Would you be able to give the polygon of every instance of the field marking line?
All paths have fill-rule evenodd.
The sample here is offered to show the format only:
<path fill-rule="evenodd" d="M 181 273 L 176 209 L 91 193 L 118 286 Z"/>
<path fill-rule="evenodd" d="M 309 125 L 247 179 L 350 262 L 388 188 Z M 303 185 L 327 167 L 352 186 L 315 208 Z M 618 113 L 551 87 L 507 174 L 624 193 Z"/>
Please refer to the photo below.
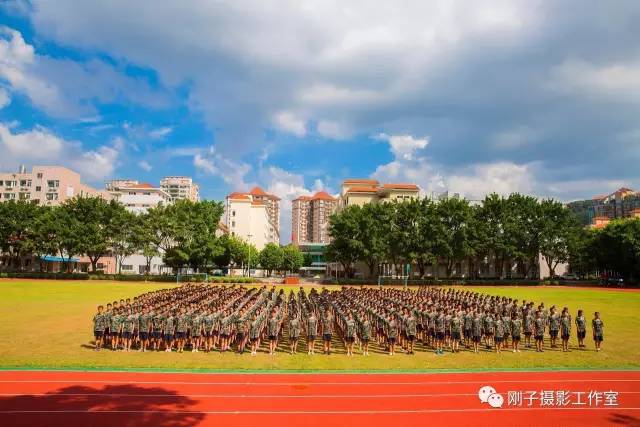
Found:
<path fill-rule="evenodd" d="M 449 397 L 477 396 L 479 393 L 439 393 L 417 394 L 384 394 L 356 395 L 352 394 L 348 395 L 275 395 L 227 394 L 152 394 L 108 393 L 0 393 L 0 397 L 17 397 L 21 396 L 36 397 L 51 397 L 55 398 L 63 396 L 80 397 L 137 397 L 180 398 L 184 397 L 195 398 L 247 398 L 251 399 L 255 398 L 278 399 L 331 399 L 344 398 L 357 399 L 364 398 L 368 399 L 381 398 L 416 398 Z M 619 391 L 618 394 L 640 394 L 640 391 Z"/>
<path fill-rule="evenodd" d="M 640 373 L 640 367 L 616 368 L 578 368 L 564 367 L 558 368 L 552 367 L 530 368 L 481 368 L 464 370 L 442 369 L 437 368 L 425 370 L 304 370 L 224 370 L 194 368 L 190 370 L 154 368 L 111 368 L 89 367 L 84 368 L 28 367 L 0 367 L 0 374 L 7 373 L 42 372 L 57 373 L 61 372 L 82 373 L 120 373 L 143 374 L 218 375 L 337 375 L 429 375 L 455 374 L 459 375 L 468 374 L 520 373 L 577 372 L 619 372 L 623 373 L 634 372 Z"/>
<path fill-rule="evenodd" d="M 493 384 L 532 383 L 538 383 L 542 379 L 504 380 L 481 379 L 473 381 L 438 381 L 416 382 L 198 382 L 176 381 L 139 381 L 129 380 L 125 381 L 111 380 L 88 380 L 74 379 L 72 380 L 0 380 L 0 383 L 18 384 L 19 383 L 56 383 L 84 385 L 85 384 L 125 384 L 129 385 L 142 384 L 187 385 L 231 385 L 244 386 L 288 386 L 311 385 L 309 386 L 322 385 L 334 386 L 355 385 L 359 386 L 366 385 L 431 385 L 454 384 L 475 384 L 489 382 Z M 565 383 L 598 382 L 640 382 L 640 379 L 573 379 L 544 379 L 544 383 Z"/>

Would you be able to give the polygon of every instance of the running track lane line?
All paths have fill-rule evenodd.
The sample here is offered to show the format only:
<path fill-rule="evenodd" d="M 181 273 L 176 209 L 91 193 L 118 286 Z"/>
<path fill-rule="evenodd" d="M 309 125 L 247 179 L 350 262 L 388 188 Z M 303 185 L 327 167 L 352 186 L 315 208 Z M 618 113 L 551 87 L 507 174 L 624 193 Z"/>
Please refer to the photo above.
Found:
<path fill-rule="evenodd" d="M 634 416 L 622 414 L 634 414 L 640 409 L 640 405 L 636 404 L 628 407 L 611 407 L 587 408 L 583 407 L 569 408 L 515 408 L 491 409 L 484 407 L 433 408 L 389 409 L 380 408 L 380 402 L 376 403 L 375 409 L 363 410 L 352 410 L 338 399 L 339 406 L 346 406 L 337 411 L 328 411 L 323 409 L 300 411 L 247 410 L 241 411 L 194 409 L 196 408 L 170 408 L 158 410 L 143 410 L 128 411 L 124 409 L 100 409 L 88 410 L 84 409 L 64 410 L 67 412 L 40 411 L 36 408 L 32 409 L 15 409 L 22 412 L 1 412 L 0 416 L 7 417 L 14 425 L 16 420 L 21 425 L 74 425 L 89 421 L 95 426 L 108 419 L 115 424 L 120 421 L 124 423 L 131 418 L 121 417 L 141 417 L 156 414 L 167 416 L 174 414 L 183 417 L 190 414 L 207 416 L 200 421 L 203 425 L 218 425 L 219 420 L 229 416 L 236 417 L 240 415 L 243 418 L 232 418 L 236 421 L 243 420 L 241 425 L 255 425 L 256 421 L 266 420 L 265 426 L 285 425 L 295 420 L 297 425 L 300 421 L 312 425 L 318 425 L 318 419 L 310 418 L 314 415 L 325 415 L 319 418 L 333 425 L 350 425 L 367 420 L 369 426 L 382 425 L 382 420 L 400 422 L 413 420 L 420 423 L 437 421 L 459 423 L 468 422 L 468 414 L 475 414 L 474 424 L 479 426 L 486 425 L 512 425 L 517 423 L 522 426 L 534 425 L 530 418 L 521 416 L 535 410 L 544 414 L 544 420 L 555 421 L 564 425 L 583 425 L 612 424 L 611 420 L 607 416 L 615 416 L 627 421 L 627 425 L 640 420 Z M 523 384 L 535 382 L 539 384 L 545 384 L 553 373 L 538 375 L 534 378 L 523 379 L 526 375 L 510 372 L 502 374 L 482 375 L 467 374 L 467 377 L 477 379 L 473 381 L 454 381 L 455 385 L 487 383 L 488 384 L 498 383 Z M 307 375 L 307 381 L 283 382 L 268 382 L 277 386 L 298 386 L 302 384 L 315 385 L 313 378 L 328 378 L 323 375 Z M 418 385 L 434 385 L 451 384 L 451 381 L 422 382 L 414 381 L 406 382 L 391 382 L 409 389 Z M 591 382 L 617 382 L 635 386 L 637 381 L 629 381 L 629 378 L 590 378 Z M 563 378 L 569 382 L 584 382 L 590 380 L 576 377 L 588 375 L 593 377 L 600 376 L 597 372 L 585 372 L 575 375 L 566 375 L 574 378 Z M 350 384 L 360 386 L 358 390 L 348 389 L 356 394 L 360 391 L 367 392 L 372 382 L 358 381 L 351 381 Z M 203 382 L 173 381 L 177 385 L 200 384 L 216 386 L 222 383 Z M 81 387 L 84 383 L 81 377 L 91 377 L 91 375 L 80 375 L 71 382 Z M 432 406 L 422 404 L 427 403 L 411 398 L 408 403 L 412 406 Z M 322 382 L 318 385 L 325 385 L 342 386 L 344 382 Z M 469 399 L 464 406 L 480 405 L 477 399 Z M 169 375 L 158 374 L 150 379 L 160 379 L 169 377 Z M 49 418 L 36 418 L 37 423 L 32 422 L 39 413 Z M 390 382 L 382 382 L 374 381 L 373 385 L 386 385 Z M 154 384 L 168 384 L 164 381 L 148 381 Z M 498 380 L 497 377 L 515 378 L 512 380 Z M 183 379 L 198 379 L 191 376 L 182 376 Z M 136 381 L 123 382 L 129 385 L 135 385 Z M 377 377 L 385 378 L 394 377 L 388 374 Z M 349 376 L 337 376 L 329 377 L 344 379 Z M 41 386 L 47 384 L 60 384 L 55 382 L 47 383 L 40 382 Z M 172 387 L 178 392 L 184 387 Z M 8 381 L 1 388 L 5 388 L 12 382 Z M 254 385 L 265 384 L 260 382 L 248 383 Z M 223 382 L 222 384 L 230 384 L 238 385 L 238 383 Z M 287 378 L 286 374 L 274 378 Z M 428 419 L 422 418 L 425 414 L 430 414 Z M 210 379 L 211 375 L 205 374 L 202 376 Z M 381 418 L 369 418 L 376 414 Z M 358 375 L 350 375 L 351 378 L 358 378 Z M 419 374 L 411 378 L 422 378 Z M 603 374 L 611 377 L 611 372 Z M 120 376 L 116 374 L 111 377 L 116 378 Z M 93 417 L 87 421 L 86 416 Z M 104 380 L 99 383 L 110 383 Z M 283 416 L 291 417 L 283 420 Z M 540 419 L 534 421 L 539 424 Z M 101 418 L 95 418 L 97 414 Z M 504 414 L 496 417 L 500 413 Z"/>

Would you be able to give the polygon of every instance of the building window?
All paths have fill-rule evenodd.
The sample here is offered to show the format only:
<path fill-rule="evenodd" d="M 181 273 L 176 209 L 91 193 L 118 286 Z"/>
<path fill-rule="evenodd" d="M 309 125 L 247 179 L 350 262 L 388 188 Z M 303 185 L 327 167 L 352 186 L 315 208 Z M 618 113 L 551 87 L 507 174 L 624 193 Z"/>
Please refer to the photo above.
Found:
<path fill-rule="evenodd" d="M 43 179 L 43 174 L 41 173 L 37 173 L 37 178 L 41 179 L 42 177 Z"/>
<path fill-rule="evenodd" d="M 58 200 L 58 194 L 56 193 L 47 193 L 46 195 L 46 199 L 51 201 L 52 200 Z"/>
<path fill-rule="evenodd" d="M 232 221 L 231 226 L 234 227 L 235 227 L 235 221 Z"/>
<path fill-rule="evenodd" d="M 121 270 L 124 271 L 133 271 L 133 265 L 124 265 L 124 263 L 121 267 Z"/>
<path fill-rule="evenodd" d="M 232 216 L 235 217 L 236 213 L 236 212 L 234 209 L 232 212 Z"/>
<path fill-rule="evenodd" d="M 59 180 L 48 180 L 47 183 L 49 188 L 58 188 L 59 186 Z"/>
<path fill-rule="evenodd" d="M 22 200 L 29 200 L 30 198 L 30 193 L 21 192 L 19 197 L 21 201 Z"/>
<path fill-rule="evenodd" d="M 26 187 L 27 185 L 27 180 L 20 180 L 20 186 L 22 187 Z"/>
<path fill-rule="evenodd" d="M 128 192 L 128 195 L 136 195 L 136 192 Z"/>
<path fill-rule="evenodd" d="M 15 199 L 15 193 L 5 193 L 4 196 L 4 198 L 8 200 L 12 200 Z"/>
<path fill-rule="evenodd" d="M 36 192 L 40 192 L 41 190 L 41 186 L 36 186 L 35 189 Z"/>

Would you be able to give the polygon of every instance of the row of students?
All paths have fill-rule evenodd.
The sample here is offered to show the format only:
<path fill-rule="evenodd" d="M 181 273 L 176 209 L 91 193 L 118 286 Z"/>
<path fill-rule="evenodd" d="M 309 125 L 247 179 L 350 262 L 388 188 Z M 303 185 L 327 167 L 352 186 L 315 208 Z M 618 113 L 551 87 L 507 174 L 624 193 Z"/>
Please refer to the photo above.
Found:
<path fill-rule="evenodd" d="M 280 291 L 232 286 L 185 285 L 179 288 L 156 291 L 125 301 L 115 301 L 104 309 L 101 305 L 93 319 L 96 350 L 105 347 L 125 350 L 181 352 L 190 347 L 191 352 L 235 349 L 242 354 L 248 346 L 252 355 L 257 354 L 263 342 L 268 341 L 269 354 L 275 354 L 285 329 L 288 336 L 290 353 L 297 353 L 301 337 L 306 337 L 308 354 L 315 354 L 317 340 L 321 340 L 323 353 L 331 354 L 334 335 L 342 338 L 348 356 L 353 355 L 356 344 L 368 356 L 370 341 L 374 341 L 392 356 L 398 347 L 412 355 L 420 343 L 441 355 L 447 349 L 454 353 L 466 349 L 478 353 L 481 345 L 499 352 L 507 350 L 518 353 L 523 335 L 525 349 L 534 346 L 538 352 L 544 351 L 544 339 L 547 332 L 551 348 L 556 347 L 560 335 L 563 351 L 568 351 L 573 323 L 576 328 L 579 349 L 584 348 L 587 324 L 584 314 L 579 310 L 574 322 L 566 306 L 559 314 L 554 306 L 548 311 L 544 305 L 511 299 L 458 290 L 438 288 L 421 288 L 417 290 L 354 288 L 330 292 L 325 289 L 320 293 L 314 289 L 308 294 L 301 288 L 297 294 Z M 591 323 L 596 350 L 601 351 L 604 324 L 598 312 Z"/>

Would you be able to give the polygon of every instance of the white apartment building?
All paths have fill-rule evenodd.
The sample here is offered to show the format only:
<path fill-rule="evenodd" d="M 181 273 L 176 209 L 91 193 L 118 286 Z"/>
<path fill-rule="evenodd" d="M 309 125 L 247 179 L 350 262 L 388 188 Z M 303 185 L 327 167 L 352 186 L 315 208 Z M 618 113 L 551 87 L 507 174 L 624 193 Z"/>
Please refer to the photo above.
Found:
<path fill-rule="evenodd" d="M 271 222 L 267 204 L 263 201 L 255 200 L 251 194 L 235 192 L 230 194 L 226 197 L 225 212 L 225 223 L 228 228 L 229 233 L 255 245 L 259 251 L 269 243 L 278 243 L 274 236 L 280 236 L 275 231 L 275 225 Z"/>
<path fill-rule="evenodd" d="M 58 205 L 75 196 L 88 196 L 110 198 L 109 193 L 97 190 L 82 183 L 80 174 L 62 166 L 33 166 L 32 171 L 28 173 L 24 166 L 20 166 L 17 173 L 0 173 L 0 201 L 19 200 L 31 201 L 36 204 L 47 205 Z"/>
<path fill-rule="evenodd" d="M 170 195 L 173 201 L 186 199 L 196 203 L 200 200 L 199 193 L 199 186 L 195 183 L 193 181 L 191 177 L 183 176 L 167 176 L 160 180 L 160 188 L 165 192 Z"/>
<path fill-rule="evenodd" d="M 121 180 L 114 180 L 106 185 L 113 199 L 118 201 L 123 204 L 128 211 L 138 214 L 145 213 L 151 208 L 172 203 L 172 199 L 170 195 L 161 189 L 154 186 L 148 183 L 137 183 L 137 181 Z M 119 184 L 124 182 L 124 185 Z"/>

